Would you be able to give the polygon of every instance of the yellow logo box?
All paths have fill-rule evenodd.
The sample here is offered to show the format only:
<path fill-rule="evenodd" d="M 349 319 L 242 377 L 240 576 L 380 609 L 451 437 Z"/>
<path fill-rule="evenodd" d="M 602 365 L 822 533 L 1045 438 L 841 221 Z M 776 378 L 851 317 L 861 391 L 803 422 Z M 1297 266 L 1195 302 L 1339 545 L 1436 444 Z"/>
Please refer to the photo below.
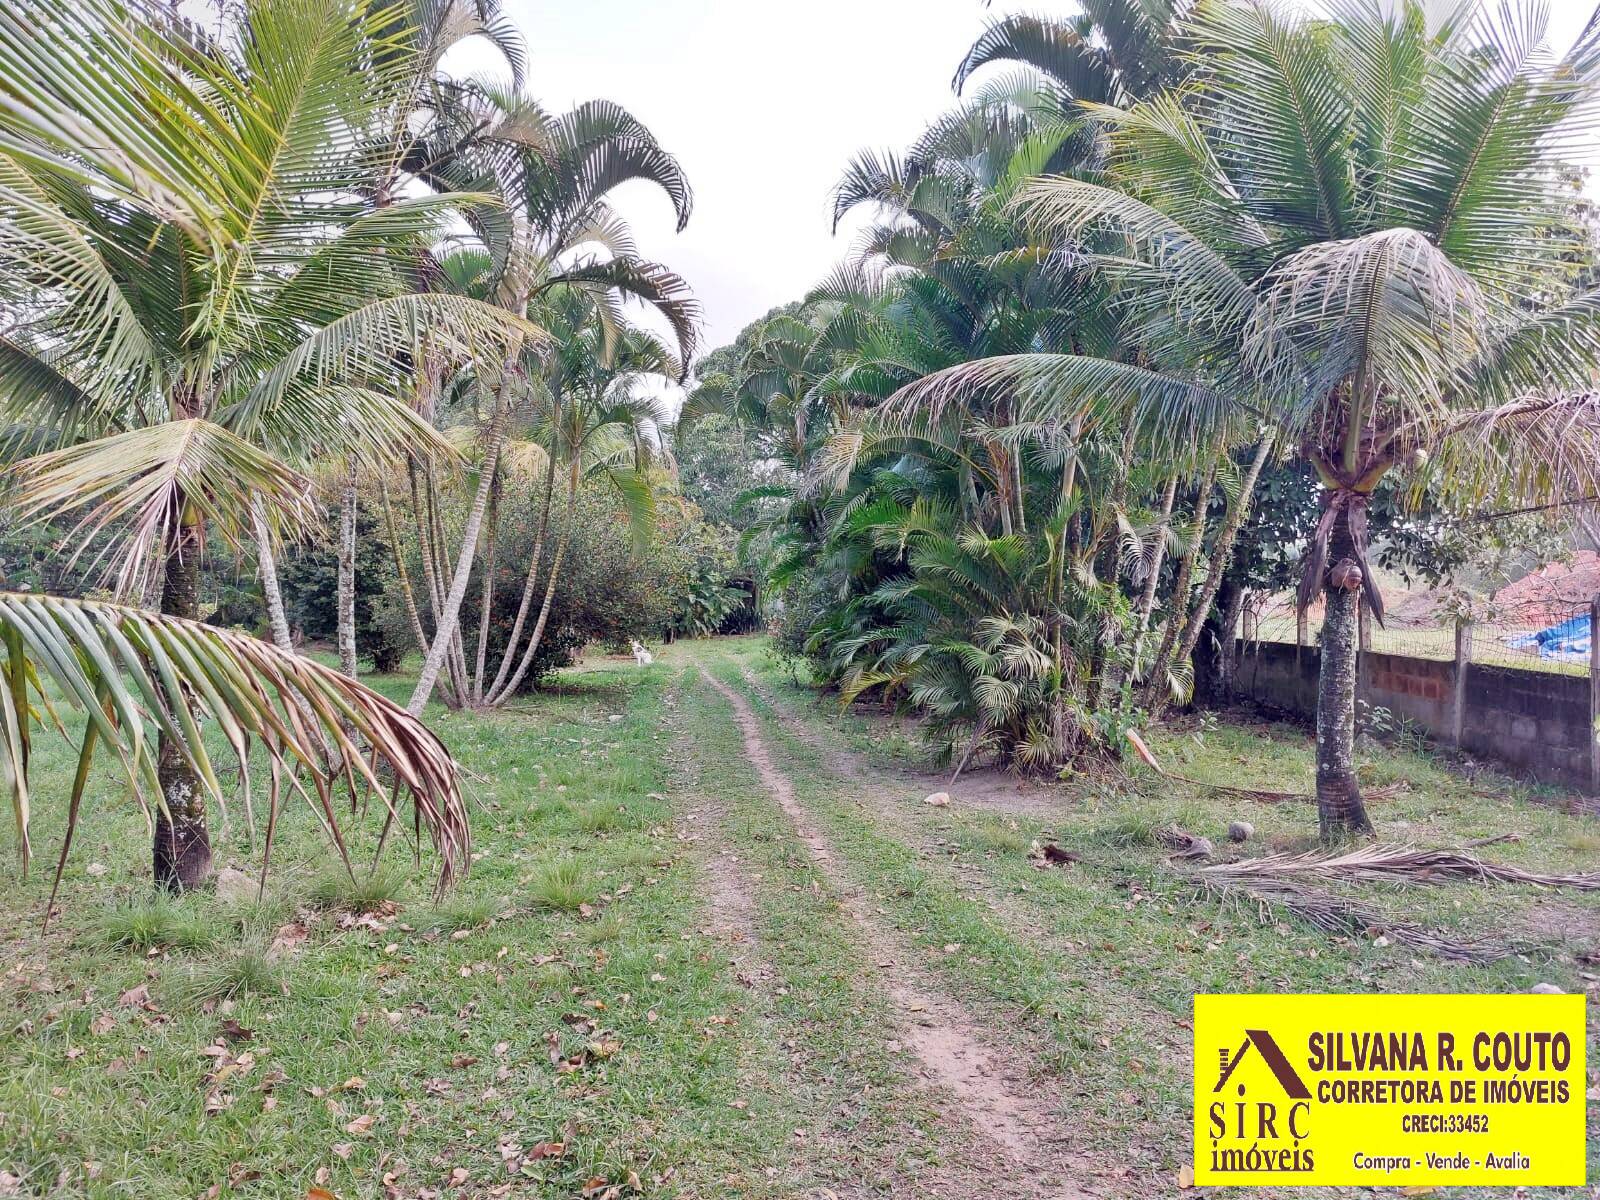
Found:
<path fill-rule="evenodd" d="M 1194 1172 L 1196 1183 L 1215 1185 L 1499 1185 L 1582 1186 L 1585 1181 L 1585 997 L 1581 995 L 1196 995 L 1194 1011 Z"/>

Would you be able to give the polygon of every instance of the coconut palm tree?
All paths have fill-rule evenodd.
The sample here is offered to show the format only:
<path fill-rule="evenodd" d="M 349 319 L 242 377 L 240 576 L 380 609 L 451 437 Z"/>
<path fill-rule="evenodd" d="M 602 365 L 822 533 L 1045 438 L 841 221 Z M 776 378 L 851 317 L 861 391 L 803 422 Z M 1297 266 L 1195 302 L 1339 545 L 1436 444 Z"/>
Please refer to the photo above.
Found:
<path fill-rule="evenodd" d="M 197 618 L 199 567 L 208 529 L 238 547 L 260 518 L 268 532 L 305 529 L 318 517 L 305 480 L 289 465 L 322 450 L 376 463 L 416 449 L 443 448 L 428 426 L 398 396 L 424 337 L 457 353 L 500 355 L 508 341 L 539 336 L 521 317 L 466 297 L 411 291 L 401 273 L 463 205 L 487 204 L 489 197 L 420 197 L 377 206 L 363 188 L 373 177 L 367 132 L 417 75 L 407 39 L 391 36 L 395 11 L 371 0 L 248 0 L 234 25 L 213 39 L 164 6 L 94 0 L 68 6 L 28 1 L 0 11 L 0 287 L 7 323 L 0 341 L 0 417 L 26 432 L 27 454 L 8 469 L 15 512 L 24 521 L 80 510 L 79 544 L 100 531 L 115 532 L 115 577 L 125 594 L 158 587 L 163 614 Z M 173 889 L 197 886 L 211 869 L 203 783 L 194 770 L 194 747 L 163 725 L 156 758 L 160 789 L 153 856 L 157 881 Z"/>
<path fill-rule="evenodd" d="M 204 796 L 223 805 L 226 794 L 200 726 L 213 723 L 240 770 L 246 819 L 254 838 L 255 820 L 246 764 L 254 748 L 266 756 L 270 780 L 260 880 L 264 889 L 277 822 L 288 791 L 302 795 L 350 868 L 334 795 L 342 779 L 354 790 L 358 780 L 381 797 L 387 818 L 381 844 L 398 819 L 402 790 L 411 797 L 417 828 L 426 828 L 440 857 L 439 886 L 443 890 L 468 869 L 471 856 L 470 830 L 456 762 L 435 735 L 398 705 L 335 671 L 256 639 L 194 621 L 115 604 L 0 592 L 0 782 L 12 807 L 24 870 L 32 857 L 31 725 L 46 718 L 66 733 L 57 704 L 83 711 L 78 767 L 66 805 L 65 830 L 54 877 L 57 888 L 82 814 L 82 800 L 98 752 L 117 759 L 146 815 L 159 823 L 170 797 L 173 758 L 183 763 Z"/>
<path fill-rule="evenodd" d="M 1600 73 L 1600 22 L 1592 18 L 1574 47 L 1558 60 L 1544 46 L 1547 10 L 1540 5 L 1462 3 L 1437 22 L 1420 1 L 1345 0 L 1330 19 L 1314 19 L 1261 3 L 1202 0 L 1183 31 L 1204 69 L 1188 90 L 1124 106 L 1089 109 L 1111 144 L 1106 182 L 1048 178 L 1026 187 L 1012 210 L 1042 236 L 1091 256 L 1123 286 L 1120 301 L 1141 354 L 1135 363 L 1080 355 L 1023 354 L 954 368 L 907 391 L 951 403 L 1000 387 L 1014 393 L 1026 420 L 1194 431 L 1243 418 L 1315 468 L 1323 484 L 1320 524 L 1305 556 L 1300 605 L 1324 599 L 1316 788 L 1324 836 L 1370 831 L 1353 764 L 1357 593 L 1381 619 L 1383 602 L 1366 561 L 1368 499 L 1391 471 L 1460 503 L 1544 504 L 1594 495 L 1600 482 L 1600 407 L 1592 393 L 1600 360 L 1600 292 L 1574 292 L 1567 244 L 1558 168 L 1564 149 L 1588 132 Z"/>

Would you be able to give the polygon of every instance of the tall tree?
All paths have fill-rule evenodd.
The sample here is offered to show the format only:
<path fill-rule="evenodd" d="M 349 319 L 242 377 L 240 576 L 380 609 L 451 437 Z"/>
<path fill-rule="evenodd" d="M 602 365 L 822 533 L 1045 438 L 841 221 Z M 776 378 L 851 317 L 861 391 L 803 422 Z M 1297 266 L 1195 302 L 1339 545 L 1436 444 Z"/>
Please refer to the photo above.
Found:
<path fill-rule="evenodd" d="M 0 344 L 0 415 L 57 449 L 13 464 L 14 504 L 24 520 L 81 509 L 83 537 L 114 530 L 119 586 L 134 595 L 156 580 L 163 614 L 198 618 L 198 574 L 207 528 L 237 545 L 254 530 L 303 529 L 316 518 L 307 483 L 290 465 L 319 447 L 373 462 L 444 447 L 387 383 L 414 358 L 425 335 L 461 351 L 498 354 L 509 339 L 537 335 L 525 320 L 467 297 L 409 292 L 396 268 L 433 239 L 450 214 L 485 197 L 425 197 L 376 208 L 362 186 L 373 177 L 364 131 L 415 74 L 408 41 L 391 37 L 395 11 L 368 0 L 249 0 L 219 39 L 210 38 L 163 5 L 90 0 L 68 6 L 29 0 L 0 11 L 0 285 L 12 319 Z M 204 788 L 194 769 L 193 729 L 162 726 L 157 755 L 161 790 L 153 854 L 156 879 L 170 888 L 193 888 L 210 874 Z"/>
<path fill-rule="evenodd" d="M 1565 221 L 1558 162 L 1590 130 L 1600 72 L 1600 22 L 1592 17 L 1572 50 L 1557 60 L 1545 49 L 1548 11 L 1543 5 L 1463 3 L 1435 22 L 1421 1 L 1343 0 L 1332 19 L 1316 19 L 1263 4 L 1201 0 L 1183 33 L 1205 69 L 1188 90 L 1091 112 L 1111 143 L 1105 182 L 1050 177 L 1025 188 L 1014 211 L 1041 235 L 1091 256 L 1123 284 L 1122 307 L 1136 326 L 1143 362 L 1133 364 L 1079 355 L 1024 354 L 954 369 L 914 387 L 943 396 L 1005 386 L 1036 421 L 1203 430 L 1227 419 L 1259 422 L 1316 471 L 1322 484 L 1320 521 L 1304 561 L 1299 603 L 1324 601 L 1316 789 L 1323 835 L 1370 831 L 1353 763 L 1357 592 L 1382 620 L 1382 599 L 1367 563 L 1368 511 L 1374 488 L 1393 471 L 1446 495 L 1509 506 L 1590 497 L 1600 484 L 1600 408 L 1591 392 L 1600 363 L 1600 294 L 1574 290 L 1568 238 L 1549 236 Z"/>
<path fill-rule="evenodd" d="M 634 116 L 610 102 L 592 101 L 554 118 L 533 102 L 484 89 L 465 93 L 433 139 L 419 144 L 411 156 L 419 175 L 449 187 L 462 182 L 493 188 L 506 199 L 506 212 L 477 222 L 486 268 L 473 286 L 487 286 L 495 304 L 521 317 L 554 289 L 574 287 L 601 298 L 607 310 L 621 298 L 634 298 L 655 308 L 675 330 L 685 363 L 693 348 L 698 309 L 681 277 L 639 257 L 625 221 L 609 206 L 608 195 L 626 181 L 652 182 L 670 198 L 682 229 L 691 211 L 691 191 L 677 163 Z M 449 663 L 453 693 L 462 704 L 472 700 L 472 683 L 460 635 L 460 612 L 470 583 L 504 445 L 517 415 L 532 399 L 526 384 L 531 372 L 523 357 L 535 358 L 540 348 L 531 342 L 511 349 L 494 373 L 480 374 L 473 383 L 485 400 L 478 483 L 453 561 L 435 544 L 438 602 L 429 648 L 408 708 L 420 713 Z M 434 412 L 437 394 L 423 396 L 424 412 Z M 423 372 L 434 394 L 440 381 Z"/>

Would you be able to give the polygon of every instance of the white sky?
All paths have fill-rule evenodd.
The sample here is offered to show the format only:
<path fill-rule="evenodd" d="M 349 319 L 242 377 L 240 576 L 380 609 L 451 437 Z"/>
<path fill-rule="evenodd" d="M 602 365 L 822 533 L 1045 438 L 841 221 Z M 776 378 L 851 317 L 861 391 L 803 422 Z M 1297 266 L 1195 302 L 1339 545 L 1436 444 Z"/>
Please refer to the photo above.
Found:
<path fill-rule="evenodd" d="M 745 324 L 776 305 L 797 298 L 824 276 L 849 248 L 853 226 L 830 234 L 829 194 L 852 155 L 864 147 L 901 149 L 954 100 L 949 81 L 960 58 L 990 18 L 1009 11 L 1068 14 L 1076 4 L 1038 0 L 845 0 L 502 0 L 529 42 L 528 91 L 556 111 L 590 98 L 614 99 L 643 121 L 684 165 L 696 197 L 688 230 L 676 235 L 669 205 L 655 189 L 635 184 L 616 193 L 617 204 L 633 225 L 642 254 L 662 261 L 687 278 L 705 308 L 704 350 L 728 343 Z M 1555 14 L 1552 38 L 1564 47 L 1575 36 L 1595 0 L 1548 0 Z"/>

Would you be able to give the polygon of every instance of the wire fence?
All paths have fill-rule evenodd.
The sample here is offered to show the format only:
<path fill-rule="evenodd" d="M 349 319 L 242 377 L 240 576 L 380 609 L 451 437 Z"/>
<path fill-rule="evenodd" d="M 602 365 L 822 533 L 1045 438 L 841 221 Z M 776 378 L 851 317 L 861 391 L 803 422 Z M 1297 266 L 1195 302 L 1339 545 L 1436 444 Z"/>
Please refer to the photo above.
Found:
<path fill-rule="evenodd" d="M 1459 653 L 1471 663 L 1562 674 L 1586 675 L 1590 672 L 1591 606 L 1573 607 L 1570 601 L 1532 609 L 1524 607 L 1512 612 L 1491 612 L 1459 627 L 1453 619 L 1434 617 L 1417 619 L 1394 613 L 1382 626 L 1363 615 L 1360 645 L 1368 652 L 1453 662 Z M 1320 604 L 1316 604 L 1301 618 L 1295 614 L 1292 596 L 1277 596 L 1244 613 L 1243 632 L 1244 640 L 1317 646 L 1322 619 Z"/>

